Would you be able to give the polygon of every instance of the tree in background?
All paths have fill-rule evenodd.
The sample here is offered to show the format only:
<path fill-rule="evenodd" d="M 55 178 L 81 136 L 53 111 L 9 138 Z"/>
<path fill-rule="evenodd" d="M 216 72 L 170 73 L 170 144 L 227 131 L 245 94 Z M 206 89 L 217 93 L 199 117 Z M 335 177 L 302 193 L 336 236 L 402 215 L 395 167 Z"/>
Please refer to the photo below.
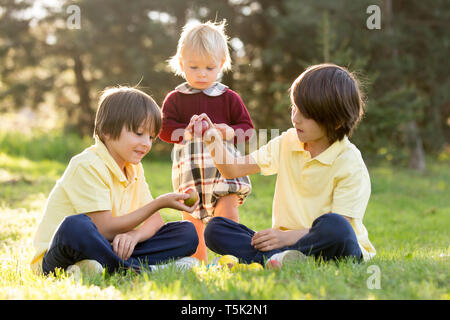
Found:
<path fill-rule="evenodd" d="M 7 0 L 0 0 L 0 112 L 11 111 L 27 106 L 34 108 L 44 101 L 44 93 L 51 88 L 54 78 L 52 74 L 47 72 L 38 73 L 36 70 L 40 65 L 40 52 L 37 39 L 32 34 L 32 16 L 21 16 L 16 13 L 21 12 L 25 12 L 32 7 L 32 1 L 23 1 L 19 2 Z"/>
<path fill-rule="evenodd" d="M 355 143 L 368 155 L 385 157 L 421 170 L 425 168 L 424 153 L 438 153 L 449 141 L 450 102 L 448 69 L 449 31 L 446 27 L 450 12 L 449 1 L 439 0 L 428 3 L 417 0 L 363 0 L 359 1 L 293 0 L 166 0 L 126 1 L 114 0 L 98 0 L 60 1 L 58 7 L 47 7 L 47 14 L 39 19 L 20 14 L 33 6 L 33 1 L 0 0 L 0 111 L 38 106 L 43 103 L 53 103 L 68 115 L 67 128 L 91 135 L 98 91 L 105 87 L 120 84 L 139 85 L 160 103 L 166 94 L 182 81 L 169 72 L 166 62 L 175 52 L 176 44 L 183 25 L 191 19 L 206 20 L 227 20 L 227 32 L 230 36 L 234 71 L 224 75 L 222 81 L 241 94 L 258 128 L 279 128 L 283 131 L 290 126 L 288 89 L 293 80 L 310 64 L 330 62 L 345 66 L 360 76 L 367 99 L 366 115 L 354 138 Z M 366 24 L 368 17 L 366 10 L 369 5 L 378 5 L 381 9 L 381 29 L 369 30 Z M 80 8 L 81 18 L 80 30 L 67 28 L 67 7 L 75 3 Z"/>

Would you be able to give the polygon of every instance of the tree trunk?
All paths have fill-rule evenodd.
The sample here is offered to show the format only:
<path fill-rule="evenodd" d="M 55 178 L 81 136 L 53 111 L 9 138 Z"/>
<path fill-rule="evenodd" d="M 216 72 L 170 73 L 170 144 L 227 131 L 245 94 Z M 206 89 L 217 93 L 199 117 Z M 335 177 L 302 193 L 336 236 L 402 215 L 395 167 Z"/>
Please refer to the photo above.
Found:
<path fill-rule="evenodd" d="M 75 113 L 74 125 L 82 135 L 89 135 L 93 133 L 95 114 L 91 106 L 89 91 L 89 86 L 83 74 L 84 66 L 82 60 L 77 54 L 73 55 L 74 65 L 74 71 L 76 79 L 76 87 L 79 97 L 79 112 Z"/>
<path fill-rule="evenodd" d="M 412 120 L 408 124 L 408 129 L 407 127 L 408 135 L 409 161 L 409 168 L 411 168 L 423 172 L 426 167 L 425 158 L 422 140 L 420 136 L 416 121 Z"/>
<path fill-rule="evenodd" d="M 421 171 L 421 172 L 425 170 L 425 155 L 423 146 L 423 142 L 418 129 L 417 124 L 415 119 L 413 119 L 408 123 L 406 131 L 407 141 L 407 145 L 409 152 L 409 167 L 416 170 Z M 393 37 L 393 27 L 392 29 L 393 15 L 392 0 L 385 0 L 384 2 L 385 24 L 388 37 Z M 393 59 L 398 59 L 399 54 L 398 49 L 394 44 L 391 49 L 391 54 Z"/>

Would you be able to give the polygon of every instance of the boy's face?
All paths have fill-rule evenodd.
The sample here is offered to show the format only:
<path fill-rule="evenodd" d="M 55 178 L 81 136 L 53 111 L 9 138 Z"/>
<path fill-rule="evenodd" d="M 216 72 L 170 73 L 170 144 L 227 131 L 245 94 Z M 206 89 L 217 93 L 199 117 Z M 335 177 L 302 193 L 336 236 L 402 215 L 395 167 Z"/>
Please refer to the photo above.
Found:
<path fill-rule="evenodd" d="M 118 139 L 114 140 L 105 134 L 105 144 L 108 150 L 121 169 L 123 170 L 127 163 L 138 164 L 151 149 L 154 138 L 151 132 L 143 126 L 139 127 L 136 133 L 132 131 L 130 131 L 124 126 Z"/>
<path fill-rule="evenodd" d="M 183 71 L 187 82 L 194 88 L 202 90 L 209 88 L 215 82 L 222 67 L 224 64 L 217 61 L 211 57 L 202 57 L 201 55 L 197 55 L 188 53 L 181 58 L 180 62 L 181 68 Z"/>
<path fill-rule="evenodd" d="M 291 118 L 294 128 L 296 128 L 298 137 L 301 142 L 310 144 L 319 142 L 321 143 L 328 142 L 328 137 L 327 137 L 325 129 L 314 120 L 310 119 L 304 117 L 297 106 L 294 103 L 291 108 L 292 108 Z"/>

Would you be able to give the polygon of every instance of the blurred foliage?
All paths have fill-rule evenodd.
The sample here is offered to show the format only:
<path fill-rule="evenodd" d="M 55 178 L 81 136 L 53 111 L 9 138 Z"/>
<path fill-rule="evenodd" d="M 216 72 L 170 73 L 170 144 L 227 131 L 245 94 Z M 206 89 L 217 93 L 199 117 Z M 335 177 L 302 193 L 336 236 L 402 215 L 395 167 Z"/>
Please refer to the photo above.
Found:
<path fill-rule="evenodd" d="M 166 94 L 182 81 L 169 72 L 166 61 L 175 53 L 177 41 L 183 25 L 192 18 L 204 21 L 226 19 L 233 60 L 233 71 L 225 74 L 222 81 L 240 94 L 247 106 L 257 128 L 279 128 L 283 130 L 291 126 L 289 107 L 289 86 L 308 65 L 330 61 L 347 67 L 359 76 L 366 99 L 366 116 L 355 133 L 353 140 L 364 153 L 371 157 L 389 154 L 391 161 L 406 161 L 417 156 L 417 150 L 438 155 L 450 141 L 449 39 L 450 1 L 436 0 L 430 3 L 418 0 L 362 0 L 358 1 L 294 0 L 145 0 L 137 1 L 103 0 L 58 1 L 56 6 L 46 6 L 46 14 L 37 18 L 30 9 L 37 6 L 35 1 L 0 0 L 0 112 L 18 110 L 24 107 L 37 108 L 43 104 L 54 104 L 67 118 L 66 131 L 75 131 L 82 135 L 91 135 L 97 99 L 100 91 L 107 86 L 122 85 L 137 85 L 152 96 L 160 105 Z M 374 4 L 381 8 L 381 29 L 370 30 L 366 27 L 367 7 Z M 80 8 L 80 29 L 69 29 L 67 22 L 70 15 L 66 9 L 73 3 Z"/>
<path fill-rule="evenodd" d="M 64 163 L 69 161 L 71 157 L 79 153 L 91 144 L 93 144 L 93 139 L 87 137 L 81 138 L 76 133 L 62 134 L 56 130 L 50 133 L 45 131 L 41 133 L 34 131 L 32 136 L 24 135 L 19 135 L 16 133 L 4 132 L 0 132 L 0 153 L 36 160 L 50 160 L 62 162 Z"/>

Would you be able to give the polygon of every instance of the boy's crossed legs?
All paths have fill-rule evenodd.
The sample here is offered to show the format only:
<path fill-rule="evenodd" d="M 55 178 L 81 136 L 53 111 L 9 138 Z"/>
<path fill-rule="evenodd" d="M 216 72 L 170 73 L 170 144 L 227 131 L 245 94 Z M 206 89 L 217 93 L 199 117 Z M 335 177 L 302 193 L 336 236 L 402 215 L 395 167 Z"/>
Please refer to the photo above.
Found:
<path fill-rule="evenodd" d="M 109 241 L 99 233 L 95 225 L 87 215 L 80 214 L 66 217 L 60 225 L 54 235 L 49 248 L 43 259 L 43 270 L 44 274 L 52 272 L 57 268 L 65 269 L 69 266 L 83 260 L 88 259 L 97 261 L 110 272 L 117 271 L 122 267 L 127 268 L 140 269 L 141 265 L 152 265 L 162 263 L 171 259 L 175 259 L 188 256 L 192 254 L 197 246 L 198 240 L 193 224 L 183 221 L 166 223 L 154 236 L 147 240 L 137 244 L 131 257 L 127 260 L 121 259 L 114 251 Z"/>
<path fill-rule="evenodd" d="M 319 257 L 320 255 L 325 260 L 337 259 L 347 257 L 354 257 L 359 261 L 363 257 L 357 241 L 356 236 L 349 222 L 342 216 L 338 214 L 330 213 L 321 216 L 314 221 L 309 232 L 298 241 L 295 245 L 268 251 L 260 251 L 254 248 L 251 244 L 251 240 L 255 232 L 244 225 L 235 222 L 221 217 L 216 217 L 211 220 L 205 230 L 205 241 L 207 246 L 213 251 L 222 255 L 229 254 L 237 257 L 246 263 L 257 262 L 262 264 L 273 255 L 288 250 L 297 250 L 306 255 Z"/>

